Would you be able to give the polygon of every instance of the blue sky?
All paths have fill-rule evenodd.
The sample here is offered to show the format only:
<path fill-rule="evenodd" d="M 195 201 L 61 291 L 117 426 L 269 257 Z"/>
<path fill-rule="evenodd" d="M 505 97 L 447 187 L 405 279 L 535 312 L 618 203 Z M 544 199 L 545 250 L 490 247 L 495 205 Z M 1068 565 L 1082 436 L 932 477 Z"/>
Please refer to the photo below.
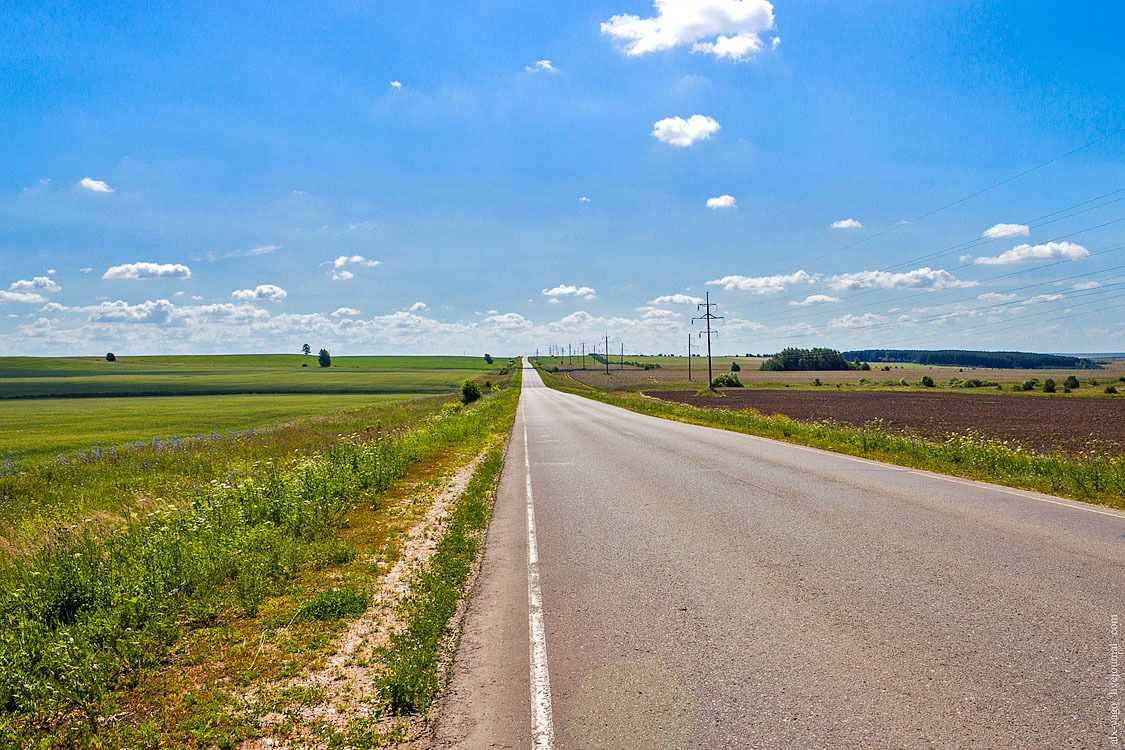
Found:
<path fill-rule="evenodd" d="M 724 352 L 767 352 L 789 345 L 1125 351 L 1125 103 L 1125 8 L 1112 2 L 765 2 L 761 0 L 606 0 L 555 4 L 334 2 L 299 4 L 6 2 L 0 41 L 0 323 L 9 351 L 33 354 L 295 351 L 305 342 L 339 353 L 519 352 L 610 336 L 614 350 L 682 353 L 697 299 L 710 292 L 724 318 L 716 347 Z"/>

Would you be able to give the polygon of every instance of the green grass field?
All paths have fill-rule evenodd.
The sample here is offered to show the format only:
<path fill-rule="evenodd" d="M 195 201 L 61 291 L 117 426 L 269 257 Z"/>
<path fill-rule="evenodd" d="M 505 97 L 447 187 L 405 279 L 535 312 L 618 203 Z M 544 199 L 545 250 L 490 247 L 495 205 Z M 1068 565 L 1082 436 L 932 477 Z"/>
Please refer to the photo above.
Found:
<path fill-rule="evenodd" d="M 403 392 L 394 394 L 305 394 L 273 395 L 269 394 L 75 399 L 16 399 L 0 401 L 0 420 L 6 427 L 0 435 L 0 459 L 18 459 L 76 449 L 98 444 L 183 436 L 248 428 L 423 395 Z"/>
<path fill-rule="evenodd" d="M 115 362 L 93 357 L 40 358 L 26 357 L 0 357 L 0 416 L 6 429 L 0 435 L 0 459 L 18 460 L 96 445 L 237 430 L 398 400 L 454 392 L 465 378 L 488 379 L 508 360 L 496 360 L 491 366 L 482 357 L 396 356 L 334 357 L 330 368 L 319 368 L 316 356 L 270 354 L 266 355 L 225 355 L 122 357 Z"/>

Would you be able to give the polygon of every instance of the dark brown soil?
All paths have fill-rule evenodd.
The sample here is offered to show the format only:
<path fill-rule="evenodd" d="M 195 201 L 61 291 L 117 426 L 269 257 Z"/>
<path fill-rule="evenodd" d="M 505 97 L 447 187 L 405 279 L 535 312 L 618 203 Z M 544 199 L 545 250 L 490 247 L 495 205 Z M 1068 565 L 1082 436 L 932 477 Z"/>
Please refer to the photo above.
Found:
<path fill-rule="evenodd" d="M 1125 445 L 1125 400 L 1113 398 L 1070 398 L 928 392 L 846 391 L 826 388 L 822 390 L 727 389 L 723 398 L 696 396 L 694 391 L 652 391 L 647 395 L 709 408 L 756 409 L 764 414 L 783 414 L 799 420 L 831 420 L 858 425 L 881 419 L 886 426 L 941 439 L 949 434 L 973 431 L 1000 439 L 1017 441 L 1029 449 L 1048 450 L 1055 447 L 1071 453 L 1087 449 L 1092 439 L 1113 443 L 1115 452 Z"/>

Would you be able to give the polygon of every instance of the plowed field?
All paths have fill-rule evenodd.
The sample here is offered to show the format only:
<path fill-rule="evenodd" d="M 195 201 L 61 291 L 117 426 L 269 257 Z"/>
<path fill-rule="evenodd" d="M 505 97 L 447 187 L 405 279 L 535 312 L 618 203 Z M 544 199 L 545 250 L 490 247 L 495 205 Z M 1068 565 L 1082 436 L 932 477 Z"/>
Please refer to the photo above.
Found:
<path fill-rule="evenodd" d="M 694 391 L 653 391 L 648 395 L 708 408 L 756 409 L 764 414 L 783 414 L 799 420 L 831 420 L 858 425 L 874 420 L 882 420 L 886 426 L 934 438 L 973 431 L 1000 439 L 1018 441 L 1029 449 L 1048 450 L 1054 447 L 1073 453 L 1087 448 L 1092 439 L 1116 444 L 1118 450 L 1125 445 L 1125 398 L 1072 398 L 1037 396 L 877 391 L 801 390 L 727 389 L 723 398 L 697 397 Z"/>

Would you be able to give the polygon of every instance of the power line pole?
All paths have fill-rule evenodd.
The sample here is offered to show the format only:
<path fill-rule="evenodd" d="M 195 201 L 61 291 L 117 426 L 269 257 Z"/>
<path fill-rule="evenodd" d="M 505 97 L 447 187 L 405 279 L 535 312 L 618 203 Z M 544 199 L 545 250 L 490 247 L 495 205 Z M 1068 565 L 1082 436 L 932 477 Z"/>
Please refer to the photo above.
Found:
<path fill-rule="evenodd" d="M 609 374 L 609 338 L 607 334 L 605 337 L 605 370 L 606 374 Z"/>
<path fill-rule="evenodd" d="M 724 316 L 716 316 L 711 313 L 711 307 L 717 306 L 717 303 L 709 303 L 709 292 L 706 293 L 706 302 L 697 305 L 697 310 L 701 308 L 705 309 L 704 315 L 693 318 L 693 322 L 696 320 L 704 320 L 706 325 L 708 357 L 708 387 L 713 381 L 711 345 L 711 336 L 712 332 L 711 323 L 712 320 L 720 320 Z"/>
<path fill-rule="evenodd" d="M 622 370 L 624 369 L 624 353 L 623 342 L 621 342 L 620 355 L 620 364 L 619 369 Z"/>
<path fill-rule="evenodd" d="M 692 381 L 691 366 L 691 343 L 692 335 L 693 334 L 689 333 L 687 342 L 688 348 L 688 379 L 690 383 Z"/>
<path fill-rule="evenodd" d="M 582 369 L 585 370 L 586 368 L 586 351 L 585 342 L 583 341 L 581 345 L 582 349 L 581 348 L 582 356 Z"/>

